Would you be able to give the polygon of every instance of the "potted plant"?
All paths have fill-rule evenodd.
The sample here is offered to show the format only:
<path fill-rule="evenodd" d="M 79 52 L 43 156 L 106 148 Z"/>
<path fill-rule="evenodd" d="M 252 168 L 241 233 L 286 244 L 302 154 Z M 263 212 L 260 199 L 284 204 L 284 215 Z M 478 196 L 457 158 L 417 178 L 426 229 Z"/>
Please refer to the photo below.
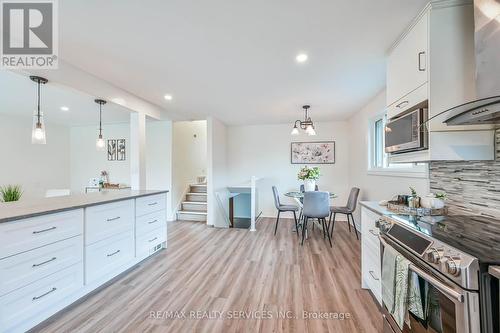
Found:
<path fill-rule="evenodd" d="M 3 202 L 7 202 L 18 201 L 21 197 L 23 192 L 21 188 L 21 186 L 17 185 L 6 185 L 8 186 L 0 187 L 0 201 Z"/>
<path fill-rule="evenodd" d="M 316 184 L 316 180 L 318 180 L 320 176 L 320 171 L 319 167 L 313 167 L 311 168 L 306 166 L 302 168 L 301 168 L 298 174 L 298 179 L 303 181 L 304 183 L 304 191 L 314 191 L 315 189 Z"/>
<path fill-rule="evenodd" d="M 417 193 L 415 189 L 413 187 L 409 187 L 411 194 L 409 198 L 408 199 L 408 206 L 411 208 L 419 208 L 420 206 L 420 198 Z"/>

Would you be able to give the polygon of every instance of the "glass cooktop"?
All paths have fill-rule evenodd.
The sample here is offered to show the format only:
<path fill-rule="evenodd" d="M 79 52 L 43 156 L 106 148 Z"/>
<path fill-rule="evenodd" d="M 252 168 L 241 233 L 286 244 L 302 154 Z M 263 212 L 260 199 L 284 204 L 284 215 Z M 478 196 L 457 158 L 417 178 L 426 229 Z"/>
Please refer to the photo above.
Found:
<path fill-rule="evenodd" d="M 390 217 L 419 232 L 436 239 L 453 247 L 477 258 L 481 264 L 500 264 L 500 220 L 479 216 L 465 216 L 459 215 L 418 217 L 407 215 L 391 214 Z"/>

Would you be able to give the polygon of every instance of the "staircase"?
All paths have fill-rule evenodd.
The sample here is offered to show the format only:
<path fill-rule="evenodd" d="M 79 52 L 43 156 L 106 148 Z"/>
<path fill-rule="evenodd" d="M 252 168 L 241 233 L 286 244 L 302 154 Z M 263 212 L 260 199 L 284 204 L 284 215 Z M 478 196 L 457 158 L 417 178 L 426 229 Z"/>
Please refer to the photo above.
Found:
<path fill-rule="evenodd" d="M 207 189 L 206 184 L 194 184 L 190 185 L 188 193 L 186 195 L 185 200 L 181 204 L 181 209 L 177 213 L 177 220 L 190 221 L 196 221 L 205 222 L 207 219 Z"/>

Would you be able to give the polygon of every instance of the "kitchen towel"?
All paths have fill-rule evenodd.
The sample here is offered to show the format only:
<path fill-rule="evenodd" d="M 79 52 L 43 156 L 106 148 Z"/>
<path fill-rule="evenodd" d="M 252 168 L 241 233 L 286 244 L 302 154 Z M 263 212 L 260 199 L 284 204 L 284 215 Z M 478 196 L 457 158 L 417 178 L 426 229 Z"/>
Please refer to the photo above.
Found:
<path fill-rule="evenodd" d="M 398 254 L 393 248 L 388 245 L 384 247 L 384 251 L 382 261 L 382 296 L 383 304 L 387 309 L 389 313 L 392 313 L 394 306 L 394 296 L 395 278 L 396 258 Z"/>
<path fill-rule="evenodd" d="M 409 285 L 408 296 L 408 311 L 412 312 L 415 316 L 422 320 L 425 320 L 424 312 L 423 310 L 422 295 L 419 280 L 419 276 L 414 272 L 410 271 Z"/>

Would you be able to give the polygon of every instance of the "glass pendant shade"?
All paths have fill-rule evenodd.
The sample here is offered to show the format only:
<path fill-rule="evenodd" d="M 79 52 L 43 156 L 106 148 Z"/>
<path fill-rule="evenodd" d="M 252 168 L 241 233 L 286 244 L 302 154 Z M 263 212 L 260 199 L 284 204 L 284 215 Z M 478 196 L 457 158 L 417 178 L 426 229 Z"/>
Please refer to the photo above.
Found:
<path fill-rule="evenodd" d="M 315 136 L 316 134 L 316 132 L 313 126 L 311 126 L 308 134 L 310 136 Z"/>
<path fill-rule="evenodd" d="M 102 136 L 103 135 L 99 135 L 98 139 L 96 141 L 96 149 L 99 151 L 104 151 L 105 146 L 105 142 Z"/>
<path fill-rule="evenodd" d="M 36 111 L 33 117 L 32 138 L 32 144 L 46 144 L 46 137 L 45 126 L 43 118 L 43 114 L 41 114 L 41 112 L 39 117 Z"/>
<path fill-rule="evenodd" d="M 291 132 L 291 135 L 299 135 L 299 131 L 297 127 L 295 126 L 294 126 Z"/>

